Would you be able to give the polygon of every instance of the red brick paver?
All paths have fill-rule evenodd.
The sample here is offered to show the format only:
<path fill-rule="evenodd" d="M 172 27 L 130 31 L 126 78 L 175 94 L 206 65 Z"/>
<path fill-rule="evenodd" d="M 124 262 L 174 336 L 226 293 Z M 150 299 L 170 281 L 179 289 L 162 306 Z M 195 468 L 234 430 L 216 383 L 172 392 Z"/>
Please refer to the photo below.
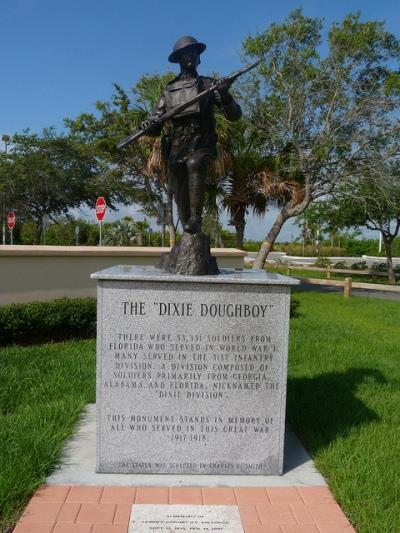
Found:
<path fill-rule="evenodd" d="M 54 523 L 49 522 L 43 523 L 39 522 L 35 523 L 20 522 L 14 530 L 14 533 L 53 533 Z"/>
<path fill-rule="evenodd" d="M 162 487 L 108 487 L 76 486 L 48 486 L 41 489 L 34 495 L 16 527 L 13 533 L 127 533 L 133 503 L 145 504 L 238 505 L 245 533 L 354 533 L 354 530 L 327 487 L 288 487 L 276 488 L 242 487 L 234 488 Z"/>
<path fill-rule="evenodd" d="M 91 533 L 92 527 L 91 525 L 85 524 L 81 524 L 61 523 L 57 522 L 57 523 L 52 533 Z"/>
<path fill-rule="evenodd" d="M 60 510 L 57 517 L 57 522 L 60 523 L 66 522 L 69 523 L 75 523 L 82 504 L 75 502 L 64 502 Z"/>
<path fill-rule="evenodd" d="M 112 524 L 115 515 L 116 509 L 116 504 L 105 504 L 83 503 L 82 505 L 76 521 L 77 523 L 102 524 Z"/>
<path fill-rule="evenodd" d="M 311 485 L 306 487 L 298 487 L 297 489 L 301 496 L 305 504 L 331 503 L 334 503 L 334 499 L 332 494 L 328 487 L 324 486 L 312 487 Z"/>
<path fill-rule="evenodd" d="M 236 505 L 236 501 L 234 491 L 230 488 L 209 487 L 211 488 L 203 488 L 202 490 L 204 502 L 205 505 Z"/>
<path fill-rule="evenodd" d="M 282 529 L 278 526 L 270 525 L 272 526 L 264 525 L 251 525 L 247 527 L 246 526 L 245 531 L 247 533 L 282 533 Z"/>
<path fill-rule="evenodd" d="M 261 521 L 255 505 L 240 505 L 239 508 L 240 513 L 243 525 L 246 526 L 261 525 Z"/>
<path fill-rule="evenodd" d="M 305 524 L 300 525 L 296 524 L 297 525 L 281 525 L 283 533 L 319 533 L 319 531 L 315 525 L 309 525 L 311 524 L 303 525 Z"/>
<path fill-rule="evenodd" d="M 121 525 L 128 524 L 129 522 L 131 512 L 132 508 L 132 504 L 118 504 L 117 507 L 113 522 L 114 524 Z"/>
<path fill-rule="evenodd" d="M 56 485 L 54 486 L 45 486 L 38 490 L 34 497 L 38 498 L 42 501 L 51 502 L 64 502 L 66 499 L 71 488 L 69 485 Z"/>
<path fill-rule="evenodd" d="M 270 503 L 269 500 L 266 489 L 264 488 L 241 487 L 234 489 L 236 497 L 238 504 L 263 504 Z"/>
<path fill-rule="evenodd" d="M 165 504 L 169 503 L 169 489 L 164 487 L 160 488 L 154 487 L 145 487 L 143 488 L 138 488 L 136 495 L 135 503 L 146 504 L 146 503 L 155 504 Z"/>
<path fill-rule="evenodd" d="M 61 502 L 40 502 L 38 498 L 33 497 L 22 516 L 22 521 L 31 522 L 55 522 L 58 514 L 62 505 Z"/>
<path fill-rule="evenodd" d="M 103 487 L 85 486 L 72 486 L 70 490 L 66 499 L 67 502 L 94 503 L 99 503 L 104 489 Z"/>
<path fill-rule="evenodd" d="M 267 492 L 269 499 L 272 504 L 279 503 L 303 503 L 303 499 L 302 499 L 300 494 L 295 487 L 280 487 L 278 488 L 267 488 Z"/>
<path fill-rule="evenodd" d="M 169 489 L 169 504 L 178 504 L 199 505 L 203 504 L 202 492 L 200 488 L 182 487 L 174 487 Z"/>
<path fill-rule="evenodd" d="M 101 503 L 126 503 L 133 504 L 135 500 L 136 493 L 136 489 L 133 487 L 105 487 L 101 497 Z"/>

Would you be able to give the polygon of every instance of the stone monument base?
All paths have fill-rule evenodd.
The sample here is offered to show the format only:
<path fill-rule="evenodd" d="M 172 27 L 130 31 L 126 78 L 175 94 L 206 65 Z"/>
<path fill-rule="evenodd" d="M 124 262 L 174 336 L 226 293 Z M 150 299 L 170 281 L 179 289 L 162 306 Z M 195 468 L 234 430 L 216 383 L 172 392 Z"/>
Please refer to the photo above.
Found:
<path fill-rule="evenodd" d="M 261 475 L 282 474 L 286 399 L 287 351 L 290 298 L 290 285 L 296 285 L 296 280 L 260 270 L 224 271 L 218 276 L 195 276 L 171 275 L 153 267 L 118 266 L 92 275 L 98 282 L 97 391 L 97 471 L 110 473 L 255 474 Z"/>
<path fill-rule="evenodd" d="M 168 254 L 162 256 L 159 267 L 169 273 L 188 275 L 214 275 L 219 274 L 219 271 L 216 259 L 211 255 L 210 248 L 210 239 L 206 234 L 202 233 L 191 234 L 184 232 L 180 242 L 175 245 Z"/>

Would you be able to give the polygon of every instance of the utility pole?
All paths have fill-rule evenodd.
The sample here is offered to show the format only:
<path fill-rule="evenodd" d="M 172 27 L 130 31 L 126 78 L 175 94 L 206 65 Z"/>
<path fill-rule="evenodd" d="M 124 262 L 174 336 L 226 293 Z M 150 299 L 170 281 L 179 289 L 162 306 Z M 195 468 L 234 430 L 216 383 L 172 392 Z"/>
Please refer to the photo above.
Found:
<path fill-rule="evenodd" d="M 5 209 L 5 192 L 2 193 L 3 198 L 2 213 L 2 244 L 5 245 L 6 243 L 6 225 L 5 216 L 6 218 Z"/>
<path fill-rule="evenodd" d="M 6 210 L 5 195 L 5 191 L 3 191 L 2 198 L 3 201 L 2 206 L 2 244 L 5 245 L 6 243 Z M 10 140 L 10 136 L 5 134 L 1 136 L 4 143 L 5 148 L 4 150 L 6 156 L 7 154 L 7 144 L 8 144 Z"/>

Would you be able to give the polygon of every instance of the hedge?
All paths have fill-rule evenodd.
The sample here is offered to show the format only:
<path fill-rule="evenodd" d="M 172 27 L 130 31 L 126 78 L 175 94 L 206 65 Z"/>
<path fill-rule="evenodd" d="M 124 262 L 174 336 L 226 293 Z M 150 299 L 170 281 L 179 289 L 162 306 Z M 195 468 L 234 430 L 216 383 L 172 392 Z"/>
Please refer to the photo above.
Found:
<path fill-rule="evenodd" d="M 82 338 L 96 338 L 96 298 L 81 298 L 71 299 L 65 298 L 48 302 L 35 302 L 23 304 L 15 304 L 0 306 L 0 346 L 14 345 L 27 345 L 45 342 L 54 342 Z M 290 308 L 290 318 L 297 318 L 299 302 L 292 296 Z"/>
<path fill-rule="evenodd" d="M 53 341 L 61 341 L 74 338 L 88 338 L 95 337 L 96 331 L 96 298 L 79 298 L 73 299 L 64 298 L 48 302 L 34 302 L 23 304 L 15 304 L 0 306 L 0 347 L 12 344 L 21 344 L 25 345 Z"/>

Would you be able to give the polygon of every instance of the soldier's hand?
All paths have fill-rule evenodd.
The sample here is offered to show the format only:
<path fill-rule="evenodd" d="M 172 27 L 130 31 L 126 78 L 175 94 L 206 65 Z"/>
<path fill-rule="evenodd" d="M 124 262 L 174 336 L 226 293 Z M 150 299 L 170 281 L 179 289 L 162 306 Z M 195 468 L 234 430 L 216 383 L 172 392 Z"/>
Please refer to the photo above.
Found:
<path fill-rule="evenodd" d="M 143 130 L 147 130 L 151 128 L 154 124 L 154 123 L 155 122 L 150 119 L 146 119 L 146 120 L 142 122 L 140 128 Z"/>
<path fill-rule="evenodd" d="M 214 93 L 214 98 L 217 104 L 220 105 L 225 105 L 229 104 L 232 100 L 232 96 L 230 94 L 227 89 L 225 92 L 219 90 L 215 90 Z"/>
<path fill-rule="evenodd" d="M 214 92 L 214 96 L 218 104 L 227 105 L 232 99 L 231 95 L 229 93 L 229 89 L 231 85 L 230 81 L 224 78 L 218 82 L 217 88 Z"/>

